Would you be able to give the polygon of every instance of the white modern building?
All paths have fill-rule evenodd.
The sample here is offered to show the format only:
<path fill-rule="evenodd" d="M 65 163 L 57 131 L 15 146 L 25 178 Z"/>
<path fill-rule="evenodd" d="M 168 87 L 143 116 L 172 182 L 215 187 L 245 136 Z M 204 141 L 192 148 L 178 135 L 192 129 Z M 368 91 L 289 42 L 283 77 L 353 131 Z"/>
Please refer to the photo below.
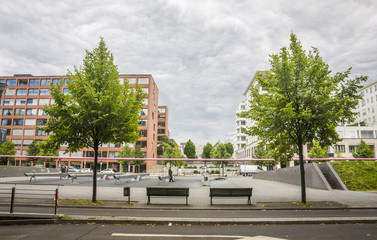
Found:
<path fill-rule="evenodd" d="M 363 123 L 367 126 L 373 126 L 377 125 L 377 81 L 374 82 L 367 85 L 359 91 L 359 92 L 363 99 L 359 101 L 359 103 L 357 109 L 358 114 L 357 117 L 357 121 L 355 122 Z"/>
<path fill-rule="evenodd" d="M 341 141 L 332 146 L 328 146 L 328 153 L 330 157 L 335 157 L 339 154 L 343 157 L 352 158 L 352 152 L 356 151 L 356 146 L 363 140 L 370 146 L 373 151 L 375 156 L 377 156 L 377 81 L 367 85 L 359 91 L 360 95 L 364 98 L 360 102 L 355 110 L 358 113 L 357 118 L 354 124 L 342 125 L 338 126 L 336 130 L 340 137 Z M 254 75 L 243 94 L 243 101 L 238 105 L 236 110 L 235 135 L 233 142 L 234 150 L 234 157 L 240 159 L 249 159 L 253 157 L 255 147 L 258 145 L 259 141 L 257 136 L 249 136 L 243 130 L 253 125 L 250 119 L 243 118 L 238 115 L 241 112 L 249 110 L 250 92 L 250 87 L 255 86 L 256 82 L 255 81 L 258 74 L 260 73 L 264 74 L 264 71 L 257 71 Z M 304 157 L 306 157 L 308 153 L 308 146 L 304 146 Z"/>

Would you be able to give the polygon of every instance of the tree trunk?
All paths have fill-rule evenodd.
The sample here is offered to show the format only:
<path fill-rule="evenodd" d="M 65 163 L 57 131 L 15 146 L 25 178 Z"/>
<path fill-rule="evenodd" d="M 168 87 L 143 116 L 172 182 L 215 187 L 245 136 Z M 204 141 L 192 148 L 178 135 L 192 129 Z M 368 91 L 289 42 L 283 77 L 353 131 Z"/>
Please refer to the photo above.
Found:
<path fill-rule="evenodd" d="M 94 140 L 94 147 L 93 145 L 94 153 L 94 161 L 93 178 L 93 187 L 92 198 L 92 202 L 94 203 L 96 202 L 97 188 L 97 174 L 98 156 L 98 152 L 99 144 L 98 140 Z"/>
<path fill-rule="evenodd" d="M 302 141 L 299 141 L 298 147 L 299 153 L 300 172 L 301 178 L 301 191 L 302 203 L 306 204 L 306 188 L 305 177 L 305 173 L 303 157 L 303 145 Z"/>

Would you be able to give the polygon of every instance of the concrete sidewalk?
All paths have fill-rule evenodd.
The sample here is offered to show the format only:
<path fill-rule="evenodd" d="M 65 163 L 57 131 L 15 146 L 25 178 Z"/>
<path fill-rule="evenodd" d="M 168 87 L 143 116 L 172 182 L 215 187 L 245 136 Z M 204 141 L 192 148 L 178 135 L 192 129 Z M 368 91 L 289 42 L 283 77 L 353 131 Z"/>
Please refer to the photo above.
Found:
<path fill-rule="evenodd" d="M 279 209 L 308 209 L 312 210 L 321 209 L 349 209 L 356 208 L 377 209 L 377 194 L 373 192 L 362 192 L 331 190 L 307 189 L 307 201 L 312 205 L 302 206 L 293 202 L 301 202 L 301 187 L 294 185 L 272 181 L 254 179 L 250 177 L 231 176 L 224 180 L 216 180 L 212 178 L 204 185 L 199 177 L 177 177 L 175 182 L 171 183 L 164 181 L 159 181 L 157 176 L 151 176 L 139 181 L 122 181 L 120 185 L 111 180 L 107 181 L 103 179 L 98 180 L 97 199 L 103 201 L 104 205 L 96 206 L 84 206 L 84 208 L 91 207 L 90 216 L 72 215 L 67 218 L 45 220 L 50 222 L 61 223 L 86 223 L 90 222 L 99 223 L 141 223 L 158 224 L 173 223 L 180 224 L 184 223 L 191 224 L 284 224 L 349 223 L 377 223 L 377 217 L 327 217 L 305 218 L 289 218 L 283 216 L 279 218 L 230 218 L 226 216 L 219 218 L 209 218 L 205 217 L 195 218 L 183 218 L 179 216 L 166 218 L 147 217 L 103 216 L 96 212 L 96 208 L 104 209 L 108 208 L 117 209 L 143 209 L 148 210 L 165 209 L 173 211 L 188 210 L 229 210 L 244 211 Z M 34 182 L 29 183 L 29 178 L 20 177 L 18 178 L 4 178 L 0 179 L 1 186 L 26 185 L 30 188 L 56 188 L 59 183 L 59 199 L 71 199 L 92 200 L 92 182 L 88 179 L 80 179 L 72 183 L 71 179 L 61 180 L 46 178 L 41 178 Z M 210 206 L 209 187 L 253 187 L 252 205 L 247 205 L 247 198 L 217 198 L 213 200 L 214 205 Z M 185 206 L 185 198 L 173 197 L 167 197 L 151 198 L 151 205 L 147 205 L 146 186 L 190 187 L 189 205 Z M 131 205 L 126 204 L 128 197 L 123 196 L 123 187 L 131 187 Z M 61 201 L 60 208 L 70 206 Z M 13 224 L 26 223 L 22 220 L 16 220 Z M 29 223 L 43 221 L 32 219 Z M 11 220 L 0 224 L 12 224 Z M 83 206 L 76 206 L 82 208 Z"/>

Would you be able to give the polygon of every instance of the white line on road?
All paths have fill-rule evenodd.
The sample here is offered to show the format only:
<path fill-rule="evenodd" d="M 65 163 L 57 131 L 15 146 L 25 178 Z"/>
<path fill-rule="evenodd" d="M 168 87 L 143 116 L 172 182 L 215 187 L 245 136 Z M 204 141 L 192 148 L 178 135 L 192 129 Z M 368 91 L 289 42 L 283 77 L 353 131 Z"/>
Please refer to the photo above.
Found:
<path fill-rule="evenodd" d="M 125 233 L 114 233 L 110 236 L 117 237 L 135 237 L 156 238 L 156 237 L 163 238 L 223 238 L 221 239 L 228 238 L 233 239 L 254 240 L 284 240 L 284 239 L 268 237 L 269 236 L 258 236 L 252 237 L 242 236 L 222 235 L 188 235 L 168 234 L 145 234 Z"/>

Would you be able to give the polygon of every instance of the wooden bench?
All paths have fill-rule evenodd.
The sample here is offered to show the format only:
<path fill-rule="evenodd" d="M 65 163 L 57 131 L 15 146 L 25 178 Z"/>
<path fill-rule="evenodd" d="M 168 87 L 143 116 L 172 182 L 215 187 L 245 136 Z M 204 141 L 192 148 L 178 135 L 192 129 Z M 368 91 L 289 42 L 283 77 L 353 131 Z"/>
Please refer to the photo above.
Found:
<path fill-rule="evenodd" d="M 188 205 L 189 189 L 190 188 L 186 188 L 168 187 L 170 188 L 164 187 L 148 187 L 146 188 L 148 199 L 147 205 L 148 204 L 149 206 L 150 202 L 150 197 L 153 196 L 167 196 L 165 197 L 174 196 L 181 196 L 186 197 L 186 205 Z"/>
<path fill-rule="evenodd" d="M 248 197 L 248 205 L 251 205 L 252 188 L 210 188 L 210 202 L 212 206 L 212 198 L 215 197 Z"/>

